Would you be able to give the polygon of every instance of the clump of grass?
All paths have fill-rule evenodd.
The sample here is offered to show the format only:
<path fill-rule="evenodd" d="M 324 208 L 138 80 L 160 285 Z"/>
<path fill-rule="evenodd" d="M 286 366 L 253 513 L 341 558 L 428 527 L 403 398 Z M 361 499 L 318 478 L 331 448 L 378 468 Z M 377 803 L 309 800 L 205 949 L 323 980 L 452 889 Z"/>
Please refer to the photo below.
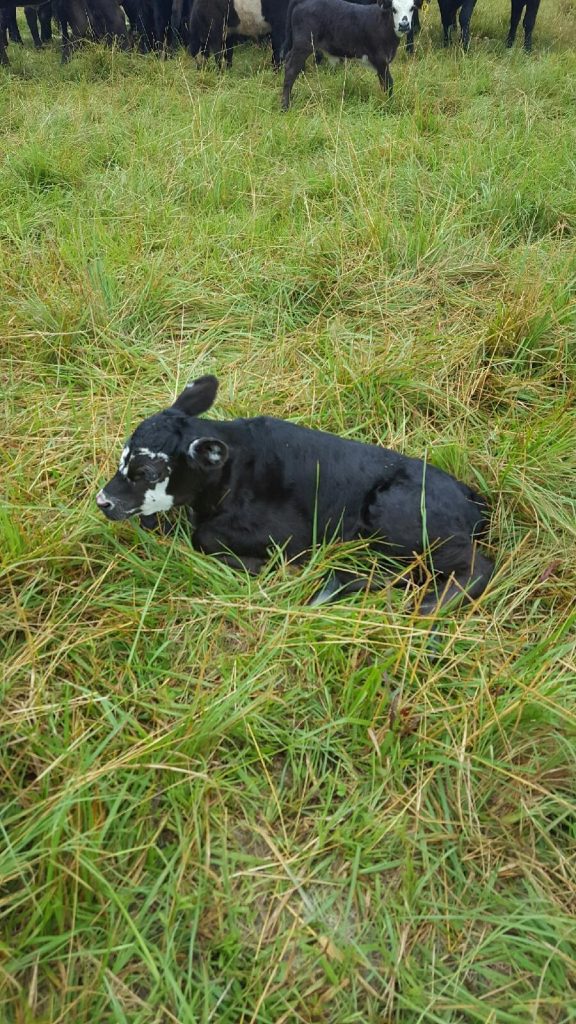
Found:
<path fill-rule="evenodd" d="M 474 13 L 475 38 L 470 56 L 440 51 L 436 12 L 429 10 L 415 60 L 400 54 L 395 64 L 396 96 L 386 104 L 366 68 L 313 69 L 298 81 L 291 113 L 283 118 L 267 49 L 241 47 L 229 75 L 179 57 L 166 62 L 89 47 L 61 69 L 56 51 L 14 53 L 0 93 L 0 337 L 4 398 L 0 576 L 2 645 L 1 1020 L 121 1024 L 471 1022 L 566 1024 L 573 1019 L 576 952 L 574 848 L 575 722 L 575 366 L 574 21 L 568 10 L 540 10 L 533 58 L 503 49 L 507 11 L 491 3 Z M 435 640 L 412 612 L 412 595 L 395 588 L 316 609 L 304 604 L 330 567 L 370 559 L 359 547 L 320 549 L 298 574 L 273 558 L 267 573 L 252 580 L 193 552 L 184 525 L 168 540 L 102 522 L 92 500 L 137 419 L 168 403 L 187 379 L 204 371 L 220 375 L 217 415 L 274 414 L 427 457 L 482 490 L 494 504 L 490 540 L 499 571 L 482 604 L 439 622 Z"/>

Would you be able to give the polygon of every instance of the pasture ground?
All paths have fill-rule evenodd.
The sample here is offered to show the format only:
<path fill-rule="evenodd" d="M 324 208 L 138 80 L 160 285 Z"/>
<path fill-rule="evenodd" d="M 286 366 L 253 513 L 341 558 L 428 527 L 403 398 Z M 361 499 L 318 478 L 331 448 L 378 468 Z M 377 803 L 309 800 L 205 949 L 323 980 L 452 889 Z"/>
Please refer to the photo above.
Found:
<path fill-rule="evenodd" d="M 372 1024 L 520 1024 L 576 1021 L 575 611 L 576 13 L 573 1 L 542 4 L 532 57 L 503 50 L 508 11 L 492 1 L 476 8 L 471 54 L 440 50 L 438 11 L 430 7 L 415 59 L 397 58 L 395 99 L 387 105 L 366 67 L 312 69 L 295 84 L 293 111 L 283 117 L 267 48 L 240 48 L 230 74 L 198 69 L 184 56 L 165 62 L 90 47 L 61 69 L 58 53 L 10 52 L 12 69 L 0 72 L 0 326 L 3 396 L 1 621 L 3 632 L 0 896 L 0 1021 L 85 1024 Z M 94 509 L 94 493 L 115 466 L 130 426 L 167 403 L 191 376 L 214 371 L 221 377 L 218 416 L 270 413 L 427 457 L 477 486 L 494 500 L 491 542 L 499 572 L 479 607 L 441 619 L 437 651 L 398 588 L 313 610 L 303 604 L 328 567 L 349 556 L 340 549 L 319 550 L 304 573 L 273 563 L 268 574 L 252 581 L 192 552 L 184 527 L 168 540 L 104 521 Z"/>

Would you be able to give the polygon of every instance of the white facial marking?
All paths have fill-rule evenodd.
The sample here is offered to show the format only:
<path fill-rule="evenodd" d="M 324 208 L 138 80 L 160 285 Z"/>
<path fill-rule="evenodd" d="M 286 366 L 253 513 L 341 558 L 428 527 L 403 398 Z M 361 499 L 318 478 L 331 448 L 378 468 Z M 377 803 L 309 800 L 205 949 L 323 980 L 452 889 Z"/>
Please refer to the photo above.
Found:
<path fill-rule="evenodd" d="M 402 35 L 412 27 L 412 21 L 414 10 L 414 0 L 394 0 L 392 8 L 392 13 L 394 24 L 394 28 L 397 35 Z"/>
<path fill-rule="evenodd" d="M 264 18 L 262 14 L 262 5 L 261 0 L 234 0 L 234 8 L 240 20 L 240 24 L 234 27 L 232 31 L 237 34 L 255 37 L 269 33 L 271 30 L 271 26 Z"/>
<path fill-rule="evenodd" d="M 322 51 L 326 57 L 328 61 L 331 66 L 336 66 L 343 63 L 343 58 L 338 57 L 328 53 L 324 51 Z"/>
<path fill-rule="evenodd" d="M 174 501 L 173 496 L 166 493 L 170 478 L 167 478 L 145 492 L 143 502 L 139 510 L 142 515 L 151 515 L 155 513 L 167 511 L 173 507 Z"/>
<path fill-rule="evenodd" d="M 137 449 L 137 454 L 141 454 L 153 459 L 161 459 L 165 461 L 165 462 L 169 462 L 169 456 L 162 452 L 155 452 L 151 450 L 146 447 L 142 447 Z"/>
<path fill-rule="evenodd" d="M 119 465 L 119 471 L 123 476 L 127 476 L 127 472 L 129 460 L 130 450 L 128 446 L 125 446 L 121 454 Z"/>

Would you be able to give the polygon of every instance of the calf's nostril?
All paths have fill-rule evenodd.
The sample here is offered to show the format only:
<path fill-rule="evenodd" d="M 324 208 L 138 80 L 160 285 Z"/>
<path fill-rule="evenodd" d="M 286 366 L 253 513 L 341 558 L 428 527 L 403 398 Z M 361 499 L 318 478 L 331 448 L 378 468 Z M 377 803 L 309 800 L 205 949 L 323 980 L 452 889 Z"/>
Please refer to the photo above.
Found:
<path fill-rule="evenodd" d="M 111 508 L 114 504 L 108 499 L 107 499 L 103 491 L 100 491 L 96 497 L 96 502 L 99 508 L 104 509 Z"/>

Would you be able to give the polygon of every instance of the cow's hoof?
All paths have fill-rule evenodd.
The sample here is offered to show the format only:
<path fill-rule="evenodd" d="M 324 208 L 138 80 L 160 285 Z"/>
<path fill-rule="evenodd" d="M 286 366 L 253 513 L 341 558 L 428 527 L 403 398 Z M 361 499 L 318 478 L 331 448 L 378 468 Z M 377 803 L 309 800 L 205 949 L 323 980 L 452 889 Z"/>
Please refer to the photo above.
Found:
<path fill-rule="evenodd" d="M 342 588 L 342 584 L 333 571 L 328 577 L 323 587 L 318 591 L 308 600 L 307 605 L 311 607 L 316 607 L 333 601 Z"/>
<path fill-rule="evenodd" d="M 151 531 L 157 529 L 159 526 L 159 520 L 157 514 L 153 514 L 149 515 L 142 515 L 139 517 L 140 525 L 144 530 Z"/>

